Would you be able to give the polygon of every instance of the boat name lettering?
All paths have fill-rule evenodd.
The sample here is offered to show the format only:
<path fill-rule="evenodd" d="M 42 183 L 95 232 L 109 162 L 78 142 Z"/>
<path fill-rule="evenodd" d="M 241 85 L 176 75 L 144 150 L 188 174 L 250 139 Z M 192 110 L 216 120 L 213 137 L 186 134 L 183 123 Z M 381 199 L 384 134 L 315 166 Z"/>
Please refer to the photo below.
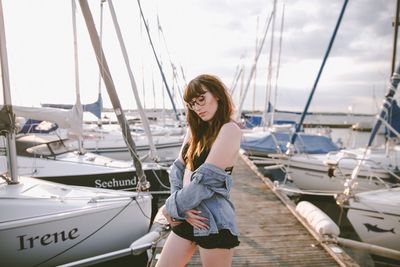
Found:
<path fill-rule="evenodd" d="M 49 245 L 53 243 L 55 244 L 59 242 L 64 242 L 68 240 L 72 240 L 77 238 L 81 235 L 78 234 L 78 228 L 74 228 L 67 232 L 64 230 L 60 232 L 51 233 L 47 233 L 43 235 L 41 235 L 29 237 L 26 235 L 17 236 L 20 245 L 19 250 L 31 249 L 40 244 L 41 246 L 45 246 Z"/>
<path fill-rule="evenodd" d="M 104 181 L 99 179 L 95 180 L 95 183 L 96 187 L 105 188 L 126 187 L 124 186 L 136 186 L 136 177 L 135 177 L 131 179 L 124 179 L 122 180 L 113 178 L 110 180 Z"/>

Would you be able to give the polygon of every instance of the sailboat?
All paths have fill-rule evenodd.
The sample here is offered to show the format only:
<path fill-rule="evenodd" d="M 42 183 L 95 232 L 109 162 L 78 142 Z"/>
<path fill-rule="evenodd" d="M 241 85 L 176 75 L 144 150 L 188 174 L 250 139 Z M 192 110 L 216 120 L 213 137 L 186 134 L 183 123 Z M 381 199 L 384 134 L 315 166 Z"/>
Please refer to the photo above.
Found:
<path fill-rule="evenodd" d="M 135 168 L 131 161 L 122 161 L 88 152 L 80 153 L 76 145 L 76 141 L 49 136 L 24 135 L 16 137 L 18 166 L 18 171 L 19 175 L 26 175 L 41 179 L 65 184 L 86 186 L 109 189 L 127 190 L 134 191 L 138 185 L 139 181 Z M 168 174 L 166 168 L 156 163 L 143 163 L 143 169 L 147 180 L 151 183 L 150 191 L 169 190 Z M 7 167 L 6 165 L 5 156 L 0 156 L 0 171 L 6 171 Z"/>
<path fill-rule="evenodd" d="M 298 190 L 294 189 L 296 192 L 304 194 L 313 194 L 332 195 L 341 193 L 348 180 L 353 176 L 353 172 L 356 166 L 358 170 L 357 180 L 353 183 L 358 185 L 353 188 L 358 192 L 391 187 L 396 185 L 399 181 L 399 168 L 400 164 L 399 157 L 400 156 L 398 148 L 392 147 L 389 151 L 388 147 L 373 149 L 369 146 L 367 150 L 363 149 L 342 150 L 318 154 L 295 154 L 295 140 L 300 137 L 299 130 L 306 116 L 314 93 L 316 89 L 323 70 L 326 63 L 345 11 L 348 1 L 344 1 L 343 5 L 332 36 L 309 97 L 295 132 L 292 136 L 286 153 L 288 157 L 285 160 L 287 179 L 293 181 Z M 280 189 L 287 190 L 286 185 L 279 185 Z"/>
<path fill-rule="evenodd" d="M 142 186 L 143 176 L 149 184 L 149 191 L 166 194 L 169 190 L 169 183 L 167 169 L 159 164 L 152 162 L 140 164 L 139 168 L 130 161 L 121 161 L 88 152 L 75 140 L 68 138 L 68 134 L 64 137 L 47 133 L 20 133 L 15 138 L 18 161 L 18 175 L 25 175 L 49 181 L 71 185 L 87 186 L 106 189 L 114 189 L 135 191 L 138 187 Z M 13 106 L 16 115 L 23 117 L 30 117 L 42 121 L 52 121 L 67 131 L 79 136 L 82 132 L 82 106 L 79 99 L 79 88 L 77 84 L 77 99 L 76 104 L 65 109 L 50 107 L 21 107 Z M 87 105 L 83 105 L 83 109 L 90 110 L 99 115 L 102 101 L 99 94 L 98 102 Z M 122 136 L 121 130 L 118 143 L 128 153 L 128 147 L 133 150 L 133 145 L 125 142 L 128 138 Z M 157 210 L 159 194 L 153 196 L 153 211 Z M 0 170 L 5 171 L 7 167 L 6 160 L 0 161 Z M 33 124 L 22 128 L 26 128 L 27 132 L 35 128 Z M 73 14 L 76 14 L 73 0 Z M 130 160 L 133 155 L 129 151 Z M 138 155 L 134 154 L 135 160 Z M 0 155 L 0 159 L 5 158 Z M 143 174 L 139 173 L 142 169 Z"/>
<path fill-rule="evenodd" d="M 154 158 L 150 156 L 151 148 L 152 144 L 157 152 L 156 161 L 162 164 L 167 165 L 173 162 L 177 157 L 181 147 L 186 130 L 182 126 L 174 127 L 168 127 L 156 125 L 150 125 L 152 139 L 151 143 L 142 124 L 129 125 L 131 133 L 136 145 L 136 151 L 143 162 L 155 162 Z M 117 160 L 131 160 L 131 156 L 120 127 L 116 124 L 84 123 L 82 131 L 82 147 L 87 151 Z M 30 135 L 34 133 L 41 137 L 45 135 L 60 136 L 64 138 L 69 138 L 69 129 L 59 127 L 47 132 L 42 133 L 35 131 L 35 124 L 32 125 L 32 119 L 37 118 L 33 112 L 30 112 L 30 116 L 21 127 L 20 135 Z M 102 107 L 101 95 L 99 94 L 97 101 L 93 103 L 82 105 L 84 111 L 91 112 L 100 120 Z M 56 108 L 71 109 L 74 105 L 50 104 L 41 104 L 45 108 Z M 41 124 L 43 121 L 35 120 L 36 124 Z"/>
<path fill-rule="evenodd" d="M 0 52 L 4 105 L 0 112 L 0 124 L 1 132 L 7 139 L 8 172 L 2 175 L 3 181 L 0 185 L 0 243 L 1 248 L 0 255 L 2 266 L 53 266 L 126 247 L 134 240 L 145 234 L 148 230 L 150 224 L 151 208 L 151 197 L 148 193 L 128 192 L 63 185 L 44 181 L 29 177 L 18 177 L 17 170 L 15 139 L 15 119 L 11 102 L 10 84 L 8 74 L 8 64 L 2 3 L 0 1 Z"/>
<path fill-rule="evenodd" d="M 376 245 L 399 251 L 400 251 L 400 179 L 397 175 L 397 187 L 358 193 L 354 191 L 357 187 L 358 178 L 362 164 L 369 159 L 365 156 L 360 158 L 357 165 L 354 169 L 351 176 L 347 181 L 343 192 L 336 197 L 337 204 L 348 209 L 347 216 L 350 222 L 362 241 L 367 243 Z M 384 119 L 393 108 L 398 108 L 394 99 L 397 88 L 400 82 L 400 63 L 393 74 L 389 88 L 381 107 L 380 111 L 366 147 L 364 151 L 368 152 L 382 124 L 384 124 L 392 130 L 397 138 L 400 138 L 400 133 L 389 125 Z M 396 119 L 397 127 L 400 121 Z M 398 17 L 396 23 L 398 26 Z M 397 6 L 400 6 L 398 1 Z M 397 171 L 399 166 L 397 165 Z"/>

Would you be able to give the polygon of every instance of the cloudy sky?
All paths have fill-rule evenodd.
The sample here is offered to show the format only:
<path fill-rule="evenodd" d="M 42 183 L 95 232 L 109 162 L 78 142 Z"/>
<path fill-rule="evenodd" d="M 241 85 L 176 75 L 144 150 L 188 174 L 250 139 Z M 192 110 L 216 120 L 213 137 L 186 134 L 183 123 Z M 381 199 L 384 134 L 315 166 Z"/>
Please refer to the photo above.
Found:
<path fill-rule="evenodd" d="M 243 68 L 243 74 L 237 83 L 233 97 L 238 103 L 240 91 L 246 87 L 255 55 L 257 39 L 259 44 L 265 30 L 266 23 L 273 10 L 273 0 L 168 0 L 147 0 L 141 2 L 144 14 L 150 27 L 151 35 L 177 106 L 181 107 L 179 88 L 184 86 L 183 72 L 187 81 L 201 73 L 211 73 L 219 76 L 230 88 L 234 84 L 237 68 Z M 17 0 L 4 0 L 3 5 L 6 28 L 8 54 L 13 104 L 38 107 L 41 103 L 75 103 L 75 79 L 71 0 Z M 329 58 L 309 109 L 316 111 L 375 113 L 381 102 L 389 80 L 393 45 L 393 21 L 395 0 L 350 0 Z M 278 0 L 274 34 L 274 46 L 271 50 L 271 27 L 268 31 L 262 53 L 258 61 L 256 76 L 250 84 L 244 105 L 245 109 L 263 109 L 268 98 L 278 109 L 302 111 L 317 74 L 343 4 L 343 0 Z M 113 2 L 143 105 L 147 107 L 172 107 L 161 82 L 161 76 L 155 63 L 140 15 L 137 1 L 119 0 Z M 105 2 L 101 11 L 101 0 L 88 0 L 98 29 L 102 12 L 103 16 L 102 38 L 105 52 L 123 108 L 136 108 L 130 83 L 110 15 L 109 5 Z M 99 90 L 99 73 L 81 11 L 77 2 L 77 28 L 79 56 L 79 78 L 82 103 L 94 102 Z M 111 107 L 105 87 L 101 85 L 105 107 Z M 174 83 L 171 64 L 176 67 L 178 77 Z M 278 81 L 277 76 L 279 50 L 280 62 Z M 268 73 L 271 54 L 272 74 Z M 269 95 L 266 91 L 268 87 L 274 89 Z M 278 47 L 282 33 L 282 46 Z M 160 23 L 161 29 L 157 27 L 157 19 Z"/>

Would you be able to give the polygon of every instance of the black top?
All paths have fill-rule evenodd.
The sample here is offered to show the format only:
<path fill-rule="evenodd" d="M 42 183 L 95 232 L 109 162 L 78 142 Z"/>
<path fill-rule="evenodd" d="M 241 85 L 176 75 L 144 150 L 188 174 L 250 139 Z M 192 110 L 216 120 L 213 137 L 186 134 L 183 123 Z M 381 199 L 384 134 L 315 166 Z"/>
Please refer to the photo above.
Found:
<path fill-rule="evenodd" d="M 198 168 L 205 162 L 208 155 L 210 151 L 209 149 L 204 149 L 200 154 L 200 155 L 195 154 L 193 161 L 193 170 L 195 170 Z M 186 162 L 187 158 L 186 154 L 190 144 L 186 143 L 182 151 L 182 157 L 185 162 Z M 231 174 L 233 169 L 233 165 L 232 167 L 228 167 L 224 170 L 229 174 Z"/>

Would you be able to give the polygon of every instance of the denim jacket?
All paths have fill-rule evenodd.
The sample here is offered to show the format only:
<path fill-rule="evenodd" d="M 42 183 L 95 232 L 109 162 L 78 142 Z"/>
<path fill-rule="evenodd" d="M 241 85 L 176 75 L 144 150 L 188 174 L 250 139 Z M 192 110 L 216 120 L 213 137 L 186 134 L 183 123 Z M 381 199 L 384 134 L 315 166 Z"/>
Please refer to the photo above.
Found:
<path fill-rule="evenodd" d="M 220 168 L 212 164 L 204 163 L 192 174 L 190 183 L 183 188 L 183 178 L 185 166 L 178 158 L 172 165 L 170 173 L 171 195 L 166 201 L 166 208 L 171 217 L 185 221 L 185 212 L 191 209 L 195 209 L 201 211 L 200 215 L 208 218 L 209 229 L 202 230 L 198 229 L 194 229 L 194 236 L 205 236 L 217 233 L 221 229 L 229 229 L 233 235 L 238 235 L 238 232 L 235 220 L 235 213 L 233 204 L 229 199 L 229 195 L 233 182 L 232 177 Z"/>

